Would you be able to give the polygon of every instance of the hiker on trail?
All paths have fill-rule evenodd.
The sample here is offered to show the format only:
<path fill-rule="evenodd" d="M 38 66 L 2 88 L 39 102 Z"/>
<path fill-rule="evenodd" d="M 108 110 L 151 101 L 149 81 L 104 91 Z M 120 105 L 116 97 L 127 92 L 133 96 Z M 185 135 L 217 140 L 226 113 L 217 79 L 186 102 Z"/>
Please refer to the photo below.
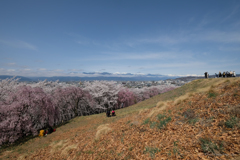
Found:
<path fill-rule="evenodd" d="M 115 112 L 116 111 L 112 110 L 112 116 L 116 116 Z"/>
<path fill-rule="evenodd" d="M 225 79 L 225 72 L 223 72 L 223 76 Z"/>

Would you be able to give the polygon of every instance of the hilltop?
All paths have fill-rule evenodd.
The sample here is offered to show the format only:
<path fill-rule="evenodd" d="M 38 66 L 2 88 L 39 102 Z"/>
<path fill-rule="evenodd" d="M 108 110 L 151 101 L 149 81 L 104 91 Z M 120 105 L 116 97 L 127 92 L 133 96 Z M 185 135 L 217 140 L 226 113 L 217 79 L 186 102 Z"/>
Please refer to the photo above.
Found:
<path fill-rule="evenodd" d="M 1 150 L 0 159 L 216 159 L 216 157 L 222 159 L 233 159 L 240 156 L 240 91 L 240 78 L 214 78 L 212 79 L 201 79 L 195 80 L 167 93 L 161 94 L 144 101 L 123 109 L 116 110 L 117 117 L 106 118 L 105 113 L 88 116 L 74 118 L 64 125 L 58 128 L 57 131 L 45 137 L 37 137 L 21 144 L 6 148 Z"/>

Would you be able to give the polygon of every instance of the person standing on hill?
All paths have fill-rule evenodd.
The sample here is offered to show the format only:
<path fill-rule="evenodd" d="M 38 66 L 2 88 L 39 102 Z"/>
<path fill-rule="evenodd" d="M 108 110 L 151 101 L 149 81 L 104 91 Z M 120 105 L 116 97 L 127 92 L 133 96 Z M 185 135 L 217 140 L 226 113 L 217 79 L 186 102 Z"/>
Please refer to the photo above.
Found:
<path fill-rule="evenodd" d="M 220 71 L 219 72 L 219 77 L 223 76 L 222 75 Z"/>
<path fill-rule="evenodd" d="M 233 73 L 233 77 L 236 77 L 236 74 L 234 70 Z"/>
<path fill-rule="evenodd" d="M 205 74 L 205 78 L 208 78 L 208 72 L 203 73 Z"/>
<path fill-rule="evenodd" d="M 223 76 L 225 79 L 225 72 L 223 72 Z"/>

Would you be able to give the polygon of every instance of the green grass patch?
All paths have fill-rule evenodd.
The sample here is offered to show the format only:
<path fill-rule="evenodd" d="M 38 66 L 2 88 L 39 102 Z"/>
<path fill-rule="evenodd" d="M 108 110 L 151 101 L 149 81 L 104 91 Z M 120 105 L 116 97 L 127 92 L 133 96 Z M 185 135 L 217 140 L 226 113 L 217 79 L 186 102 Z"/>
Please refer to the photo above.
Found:
<path fill-rule="evenodd" d="M 150 118 L 147 118 L 143 123 L 143 125 L 145 125 L 149 123 L 150 122 Z"/>
<path fill-rule="evenodd" d="M 218 95 L 217 94 L 213 92 L 209 92 L 208 94 L 208 98 L 214 98 Z"/>
<path fill-rule="evenodd" d="M 188 122 L 189 123 L 193 125 L 196 125 L 194 124 L 200 120 L 197 118 L 192 118 L 194 119 L 189 119 Z"/>
<path fill-rule="evenodd" d="M 206 138 L 200 138 L 201 147 L 204 153 L 215 153 L 216 149 L 217 151 L 221 151 L 223 150 L 223 146 L 222 142 L 219 144 L 217 144 L 211 141 L 210 139 Z"/>
<path fill-rule="evenodd" d="M 171 121 L 173 119 L 170 117 L 166 117 L 165 115 L 159 114 L 157 116 L 159 122 L 157 124 L 157 128 L 159 129 L 163 129 L 167 124 L 167 123 Z"/>
<path fill-rule="evenodd" d="M 94 152 L 90 150 L 84 152 L 88 154 L 93 154 Z"/>
<path fill-rule="evenodd" d="M 151 158 L 155 158 L 155 154 L 161 151 L 160 150 L 160 149 L 152 147 L 147 147 L 149 146 L 145 147 L 145 149 L 143 153 L 145 153 L 143 154 L 149 153 L 149 154 Z"/>
<path fill-rule="evenodd" d="M 154 128 L 156 126 L 157 122 L 153 122 L 150 124 L 150 128 Z"/>
<path fill-rule="evenodd" d="M 132 151 L 133 149 L 133 147 L 131 147 L 130 146 L 129 151 Z"/>
<path fill-rule="evenodd" d="M 239 120 L 237 117 L 234 116 L 232 117 L 228 120 L 225 122 L 225 126 L 228 128 L 234 128 L 234 126 L 236 126 Z"/>
<path fill-rule="evenodd" d="M 166 117 L 166 116 L 162 114 L 158 114 L 157 117 L 159 121 L 160 121 Z"/>
<path fill-rule="evenodd" d="M 124 132 L 123 135 L 121 139 L 121 141 L 124 145 L 124 134 L 125 136 Z"/>
<path fill-rule="evenodd" d="M 179 154 L 178 155 L 180 154 L 178 147 L 176 146 L 178 146 L 177 142 L 179 141 L 174 141 L 174 143 L 173 154 L 175 155 Z"/>

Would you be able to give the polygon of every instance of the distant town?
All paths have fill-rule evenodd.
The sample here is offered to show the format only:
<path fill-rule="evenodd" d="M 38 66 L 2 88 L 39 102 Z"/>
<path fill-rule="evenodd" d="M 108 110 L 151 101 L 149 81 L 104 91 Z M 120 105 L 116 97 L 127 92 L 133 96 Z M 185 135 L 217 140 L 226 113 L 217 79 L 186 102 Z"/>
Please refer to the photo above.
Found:
<path fill-rule="evenodd" d="M 181 86 L 187 83 L 191 82 L 191 79 L 190 81 L 176 80 L 161 80 L 157 81 L 116 81 L 116 84 L 120 84 L 125 87 L 130 88 L 139 88 L 155 86 L 160 85 L 170 85 Z M 92 82 L 90 81 L 71 81 L 67 82 L 59 82 L 60 84 L 75 85 L 83 88 L 85 87 L 84 83 L 87 82 Z M 37 83 L 35 82 L 27 82 L 30 83 Z"/>
<path fill-rule="evenodd" d="M 116 82 L 116 84 L 120 84 L 124 86 L 124 87 L 133 88 L 139 88 L 155 86 L 160 85 L 170 85 L 181 86 L 194 80 L 199 79 L 203 79 L 206 77 L 202 76 L 189 76 L 187 77 L 181 77 L 173 79 L 159 80 L 137 80 L 139 81 L 131 80 L 122 80 L 108 79 Z M 64 77 L 64 79 L 61 77 L 57 77 L 60 79 L 59 83 L 63 85 L 65 84 L 68 85 L 73 85 L 78 86 L 83 88 L 85 87 L 84 83 L 88 81 L 89 82 L 96 80 L 100 80 L 96 78 L 97 79 L 91 80 L 87 79 L 83 80 L 85 78 L 79 77 Z M 43 81 L 45 77 L 40 77 L 39 80 L 34 79 L 34 80 L 23 77 L 18 76 L 15 78 L 18 78 L 26 83 L 31 84 L 39 82 L 40 81 L 38 80 Z M 0 79 L 13 78 L 13 76 L 0 76 Z M 48 81 L 55 81 L 57 80 L 56 77 L 54 79 L 48 78 L 45 79 Z M 215 75 L 211 75 L 207 78 L 216 78 Z M 237 75 L 238 78 L 240 75 L 238 74 Z M 105 80 L 107 79 L 102 79 Z"/>

